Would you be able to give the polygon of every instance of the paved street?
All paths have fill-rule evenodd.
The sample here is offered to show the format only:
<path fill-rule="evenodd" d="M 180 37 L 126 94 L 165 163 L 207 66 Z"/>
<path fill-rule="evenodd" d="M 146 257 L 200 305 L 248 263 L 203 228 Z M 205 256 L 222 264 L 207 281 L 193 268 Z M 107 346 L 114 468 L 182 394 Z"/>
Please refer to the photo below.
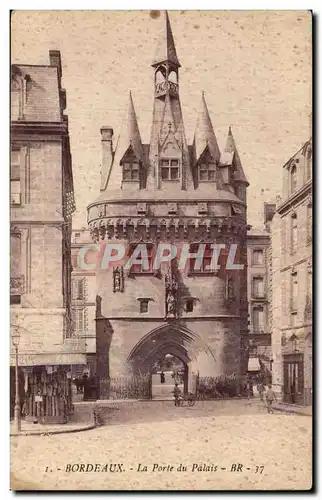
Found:
<path fill-rule="evenodd" d="M 31 489 L 164 489 L 295 489 L 310 488 L 311 466 L 311 417 L 277 413 L 269 416 L 260 401 L 230 401 L 197 402 L 195 407 L 175 408 L 171 401 L 136 404 L 120 404 L 108 412 L 108 424 L 86 432 L 48 436 L 24 436 L 12 438 L 12 487 Z M 115 473 L 110 471 L 110 464 L 122 464 Z M 242 464 L 238 473 L 233 464 Z M 73 467 L 74 472 L 65 472 Z"/>

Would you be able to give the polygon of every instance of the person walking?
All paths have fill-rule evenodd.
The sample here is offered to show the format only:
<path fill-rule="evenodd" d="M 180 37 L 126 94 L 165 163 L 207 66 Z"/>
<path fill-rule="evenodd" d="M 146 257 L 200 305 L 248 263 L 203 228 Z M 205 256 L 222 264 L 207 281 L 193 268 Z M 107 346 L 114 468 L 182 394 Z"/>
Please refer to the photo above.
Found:
<path fill-rule="evenodd" d="M 180 401 L 181 391 L 179 387 L 178 388 L 178 384 L 176 381 L 173 391 L 172 391 L 174 395 L 174 402 L 175 406 L 180 406 L 179 399 Z"/>
<path fill-rule="evenodd" d="M 165 382 L 165 375 L 163 371 L 161 371 L 160 376 L 160 380 L 161 384 L 164 384 Z"/>
<path fill-rule="evenodd" d="M 272 389 L 272 385 L 268 385 L 268 389 L 266 393 L 266 397 L 267 407 L 268 413 L 273 413 L 273 409 L 272 406 L 273 400 L 277 401 L 276 395 Z"/>
<path fill-rule="evenodd" d="M 264 397 L 265 387 L 263 383 L 261 382 L 260 381 L 257 385 L 257 389 L 260 397 L 260 401 L 264 402 Z"/>

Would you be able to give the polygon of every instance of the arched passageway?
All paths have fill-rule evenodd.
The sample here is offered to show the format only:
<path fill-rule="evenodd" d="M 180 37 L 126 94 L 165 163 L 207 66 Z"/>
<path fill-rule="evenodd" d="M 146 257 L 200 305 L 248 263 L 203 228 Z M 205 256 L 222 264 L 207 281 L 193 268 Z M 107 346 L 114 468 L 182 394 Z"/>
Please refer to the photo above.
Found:
<path fill-rule="evenodd" d="M 166 394 L 166 397 L 170 397 L 176 381 L 181 385 L 183 391 L 190 391 L 193 384 L 192 376 L 196 377 L 196 372 L 192 373 L 192 365 L 200 352 L 206 353 L 210 358 L 212 355 L 210 349 L 202 343 L 197 335 L 182 325 L 175 325 L 167 323 L 153 330 L 143 337 L 135 346 L 129 354 L 127 361 L 131 368 L 133 374 L 144 374 L 148 373 L 152 374 L 152 397 L 161 397 Z M 167 370 L 167 361 L 172 360 L 172 366 Z M 161 381 L 161 372 L 164 372 L 164 382 Z"/>

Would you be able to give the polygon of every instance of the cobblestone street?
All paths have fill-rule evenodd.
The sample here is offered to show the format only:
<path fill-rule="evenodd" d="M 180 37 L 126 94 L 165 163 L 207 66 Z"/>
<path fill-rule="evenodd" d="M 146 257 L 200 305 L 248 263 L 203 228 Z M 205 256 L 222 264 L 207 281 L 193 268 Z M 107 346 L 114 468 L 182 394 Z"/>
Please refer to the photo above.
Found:
<path fill-rule="evenodd" d="M 235 401 L 197 402 L 195 407 L 174 408 L 172 401 L 150 402 L 132 405 L 123 404 L 111 412 L 109 424 L 84 432 L 47 436 L 21 436 L 12 438 L 12 472 L 11 487 L 18 489 L 57 489 L 61 490 L 130 489 L 259 489 L 309 489 L 311 485 L 311 417 L 277 413 L 268 416 L 264 405 L 257 401 Z M 233 464 L 242 464 L 242 471 L 233 470 Z M 124 464 L 115 468 L 115 472 L 111 472 L 109 464 Z"/>

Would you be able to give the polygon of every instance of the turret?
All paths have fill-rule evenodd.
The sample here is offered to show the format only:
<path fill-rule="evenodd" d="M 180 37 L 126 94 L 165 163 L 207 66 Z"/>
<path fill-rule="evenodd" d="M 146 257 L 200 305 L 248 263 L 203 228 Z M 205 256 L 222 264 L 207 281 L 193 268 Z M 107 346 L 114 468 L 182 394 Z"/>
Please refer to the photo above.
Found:
<path fill-rule="evenodd" d="M 239 198 L 246 204 L 246 190 L 249 185 L 245 175 L 235 142 L 232 132 L 231 127 L 229 127 L 228 135 L 225 149 L 225 153 L 232 154 L 232 164 L 229 181 L 233 187 L 236 195 Z"/>

